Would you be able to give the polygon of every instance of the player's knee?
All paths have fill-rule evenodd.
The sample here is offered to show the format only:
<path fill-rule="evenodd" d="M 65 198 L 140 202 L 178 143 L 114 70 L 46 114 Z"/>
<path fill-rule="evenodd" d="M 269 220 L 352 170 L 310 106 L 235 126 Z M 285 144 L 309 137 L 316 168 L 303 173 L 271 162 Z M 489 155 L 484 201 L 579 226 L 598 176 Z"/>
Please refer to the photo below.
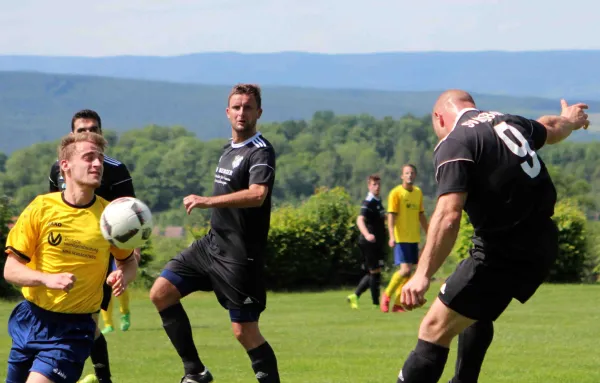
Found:
<path fill-rule="evenodd" d="M 180 298 L 180 295 L 176 287 L 169 281 L 163 277 L 159 277 L 155 282 L 152 287 L 150 291 L 150 299 L 159 311 L 160 311 L 178 302 Z"/>
<path fill-rule="evenodd" d="M 426 315 L 421 324 L 419 330 L 419 339 L 422 339 L 432 343 L 444 346 L 449 346 L 452 340 L 455 335 L 450 330 L 448 324 L 443 321 L 441 317 L 430 315 Z"/>
<path fill-rule="evenodd" d="M 412 269 L 412 265 L 411 265 L 404 263 L 402 264 L 401 264 L 399 269 L 398 272 L 402 277 L 406 277 L 410 276 Z"/>
<path fill-rule="evenodd" d="M 247 350 L 255 348 L 261 345 L 265 341 L 260 331 L 256 322 L 250 323 L 232 323 L 232 327 L 233 333 L 236 338 Z"/>

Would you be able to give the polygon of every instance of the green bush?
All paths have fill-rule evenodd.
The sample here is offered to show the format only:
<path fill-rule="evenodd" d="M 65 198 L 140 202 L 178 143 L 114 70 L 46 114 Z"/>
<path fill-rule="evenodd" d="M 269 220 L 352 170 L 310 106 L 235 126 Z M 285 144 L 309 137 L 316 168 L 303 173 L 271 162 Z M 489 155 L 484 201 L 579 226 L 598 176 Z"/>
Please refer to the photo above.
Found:
<path fill-rule="evenodd" d="M 0 243 L 3 249 L 2 254 L 0 257 L 0 272 L 3 273 L 6 257 L 4 254 L 4 248 L 6 243 L 8 232 L 9 231 L 7 226 L 10 222 L 12 214 L 12 209 L 9 198 L 5 196 L 0 196 Z M 7 299 L 19 296 L 19 292 L 13 285 L 9 283 L 2 277 L 0 280 L 0 298 Z"/>
<path fill-rule="evenodd" d="M 361 258 L 357 249 L 358 230 L 355 224 L 356 215 L 358 210 L 348 193 L 342 187 L 332 189 L 320 189 L 304 203 L 296 207 L 288 205 L 277 208 L 272 213 L 268 244 L 265 256 L 266 283 L 269 289 L 284 289 L 288 290 L 309 289 L 338 286 L 348 283 L 354 283 L 361 271 Z M 206 227 L 192 229 L 193 237 L 198 238 L 208 232 Z"/>
<path fill-rule="evenodd" d="M 567 199 L 558 203 L 555 209 L 555 214 L 553 218 L 559 229 L 559 253 L 556 261 L 550 273 L 549 281 L 554 282 L 581 282 L 587 273 L 588 259 L 587 224 L 585 215 L 575 202 Z"/>
<path fill-rule="evenodd" d="M 590 279 L 594 272 L 594 268 L 598 268 L 597 258 L 588 253 L 590 239 L 587 236 L 587 224 L 585 215 L 576 203 L 567 199 L 563 199 L 556 205 L 553 219 L 559 230 L 559 253 L 556 261 L 551 270 L 548 278 L 548 282 L 579 282 Z M 456 243 L 450 257 L 455 261 L 466 258 L 472 245 L 471 240 L 474 230 L 465 212 L 461 218 L 461 226 Z"/>

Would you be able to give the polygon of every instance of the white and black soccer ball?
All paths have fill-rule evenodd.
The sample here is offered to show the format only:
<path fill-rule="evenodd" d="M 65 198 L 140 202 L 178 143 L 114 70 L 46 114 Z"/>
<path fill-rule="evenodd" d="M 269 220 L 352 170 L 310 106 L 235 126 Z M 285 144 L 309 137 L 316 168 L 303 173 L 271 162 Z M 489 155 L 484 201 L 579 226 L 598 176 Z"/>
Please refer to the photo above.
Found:
<path fill-rule="evenodd" d="M 142 247 L 148 240 L 152 234 L 153 226 L 152 215 L 150 210 L 146 204 L 136 198 L 130 197 L 123 197 L 113 200 L 104 210 L 101 217 L 100 228 L 105 239 L 118 248 L 127 249 L 133 249 Z"/>

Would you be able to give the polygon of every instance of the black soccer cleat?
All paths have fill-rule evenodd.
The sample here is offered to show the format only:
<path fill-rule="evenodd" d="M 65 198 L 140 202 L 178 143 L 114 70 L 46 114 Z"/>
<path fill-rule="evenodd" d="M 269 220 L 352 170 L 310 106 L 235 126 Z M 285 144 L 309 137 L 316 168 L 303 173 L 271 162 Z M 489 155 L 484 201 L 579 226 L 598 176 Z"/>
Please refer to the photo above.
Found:
<path fill-rule="evenodd" d="M 210 383 L 214 381 L 213 377 L 209 370 L 205 369 L 204 373 L 198 374 L 186 374 L 182 379 L 180 383 Z"/>

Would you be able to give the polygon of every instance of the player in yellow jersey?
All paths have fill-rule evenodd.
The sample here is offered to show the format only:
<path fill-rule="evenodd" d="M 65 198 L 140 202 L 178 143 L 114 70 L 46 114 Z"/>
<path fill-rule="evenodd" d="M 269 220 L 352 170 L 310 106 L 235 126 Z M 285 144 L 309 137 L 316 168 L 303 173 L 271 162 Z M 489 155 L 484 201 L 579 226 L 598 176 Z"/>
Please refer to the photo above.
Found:
<path fill-rule="evenodd" d="M 420 237 L 420 228 L 427 232 L 428 224 L 423 205 L 423 195 L 421 189 L 413 184 L 417 174 L 417 168 L 411 164 L 407 164 L 402 167 L 402 184 L 392 189 L 388 197 L 388 216 L 389 246 L 394 249 L 394 264 L 400 268 L 393 275 L 380 301 L 380 309 L 385 313 L 389 312 L 389 305 L 391 297 L 396 293 L 396 302 L 392 308 L 392 312 L 400 312 L 404 311 L 400 304 L 400 295 L 402 287 L 408 280 L 418 260 Z"/>
<path fill-rule="evenodd" d="M 3 274 L 7 281 L 21 287 L 25 300 L 17 305 L 9 319 L 8 330 L 13 342 L 8 359 L 7 383 L 75 383 L 81 375 L 85 361 L 89 357 L 94 339 L 103 291 L 102 287 L 105 280 L 111 286 L 115 296 L 119 296 L 136 275 L 137 263 L 130 250 L 117 249 L 105 240 L 100 230 L 100 216 L 109 202 L 93 193 L 102 180 L 105 139 L 96 133 L 70 134 L 62 139 L 59 149 L 59 161 L 66 185 L 65 191 L 37 196 L 21 214 L 8 236 L 6 247 L 7 258 Z M 111 252 L 117 260 L 118 268 L 106 277 Z"/>

